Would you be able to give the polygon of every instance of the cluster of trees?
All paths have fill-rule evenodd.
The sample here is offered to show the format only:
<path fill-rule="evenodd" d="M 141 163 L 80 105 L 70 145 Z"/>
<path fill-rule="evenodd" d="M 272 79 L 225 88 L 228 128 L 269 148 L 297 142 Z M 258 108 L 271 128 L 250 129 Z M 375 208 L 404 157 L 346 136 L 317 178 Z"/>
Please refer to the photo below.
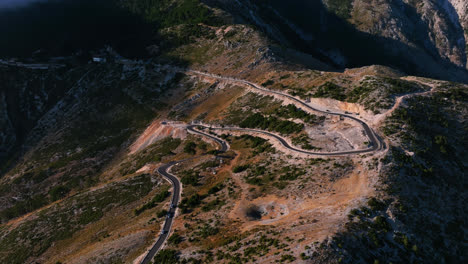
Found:
<path fill-rule="evenodd" d="M 311 123 L 317 122 L 317 116 L 312 114 L 308 114 L 308 113 L 292 104 L 288 104 L 286 107 L 282 107 L 278 108 L 275 112 L 275 114 L 284 118 L 295 118 L 303 120 L 306 122 Z"/>
<path fill-rule="evenodd" d="M 291 121 L 285 120 L 281 120 L 275 117 L 269 116 L 271 117 L 266 117 L 259 113 L 256 113 L 249 116 L 240 123 L 240 127 L 245 128 L 259 128 L 263 130 L 268 130 L 278 132 L 282 134 L 288 134 L 297 133 L 303 130 L 304 126 L 303 124 L 299 124 Z"/>
<path fill-rule="evenodd" d="M 195 153 L 196 155 L 196 147 L 197 147 L 196 143 L 195 143 L 191 141 L 189 142 L 187 142 L 184 147 L 184 152 L 190 154 L 194 155 Z"/>
<path fill-rule="evenodd" d="M 198 194 L 194 194 L 188 198 L 187 197 L 183 198 L 179 206 L 179 209 L 180 207 L 182 213 L 187 213 L 191 212 L 194 208 L 198 207 L 206 196 L 203 196 Z"/>
<path fill-rule="evenodd" d="M 35 51 L 40 49 L 52 55 L 67 55 L 79 51 L 89 51 L 102 48 L 106 45 L 114 47 L 121 54 L 127 57 L 141 57 L 146 56 L 146 47 L 152 44 L 159 44 L 165 39 L 157 34 L 159 29 L 180 25 L 190 25 L 183 31 L 187 31 L 184 38 L 187 42 L 187 36 L 200 34 L 199 23 L 213 25 L 221 23 L 209 8 L 201 4 L 200 0 L 130 0 L 126 1 L 112 0 L 76 0 L 72 1 L 39 1 L 21 8 L 0 10 L 0 34 L 9 41 L 0 42 L 0 56 L 21 56 L 28 57 Z"/>
<path fill-rule="evenodd" d="M 199 0 L 187 0 L 177 1 L 174 5 L 174 1 L 168 0 L 132 0 L 130 1 L 125 1 L 124 4 L 130 11 L 139 15 L 143 16 L 145 20 L 156 23 L 161 27 L 168 27 L 181 24 L 197 24 L 201 23 L 208 24 L 215 24 L 217 21 L 211 10 L 201 4 Z"/>
<path fill-rule="evenodd" d="M 183 172 L 183 176 L 181 178 L 181 182 L 185 185 L 190 185 L 194 186 L 198 185 L 199 176 L 198 172 L 197 172 L 192 169 Z"/>
<path fill-rule="evenodd" d="M 247 165 L 238 165 L 240 166 L 236 166 L 231 170 L 235 173 L 239 173 L 244 171 L 250 167 Z"/>
<path fill-rule="evenodd" d="M 331 82 L 326 82 L 326 83 L 320 86 L 314 94 L 314 97 L 324 97 L 331 98 L 342 101 L 346 99 L 346 96 L 344 92 L 344 88 L 338 85 Z"/>
<path fill-rule="evenodd" d="M 0 33 L 4 39 L 9 40 L 0 42 L 0 56 L 23 56 L 28 57 L 35 51 L 40 49 L 52 55 L 66 55 L 79 51 L 87 51 L 104 47 L 104 45 L 111 45 L 127 56 L 140 56 L 139 52 L 144 51 L 144 47 L 151 41 L 151 27 L 138 16 L 119 6 L 116 0 L 76 0 L 72 1 L 39 1 L 21 8 L 0 10 Z"/>
<path fill-rule="evenodd" d="M 139 215 L 140 214 L 146 210 L 153 208 L 159 203 L 164 201 L 170 194 L 169 190 L 168 192 L 168 187 L 166 187 L 166 188 L 159 192 L 154 196 L 152 200 L 142 206 L 134 210 L 135 215 Z"/>

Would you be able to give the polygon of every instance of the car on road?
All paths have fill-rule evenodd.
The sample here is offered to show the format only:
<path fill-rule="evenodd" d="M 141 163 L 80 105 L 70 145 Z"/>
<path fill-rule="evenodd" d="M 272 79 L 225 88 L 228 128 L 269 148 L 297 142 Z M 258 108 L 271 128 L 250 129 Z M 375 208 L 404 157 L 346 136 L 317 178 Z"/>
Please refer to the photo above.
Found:
<path fill-rule="evenodd" d="M 176 208 L 178 206 L 175 204 L 171 204 L 171 208 Z"/>
<path fill-rule="evenodd" d="M 170 212 L 167 214 L 167 218 L 171 218 L 175 215 L 171 212 Z"/>
<path fill-rule="evenodd" d="M 167 234 L 169 232 L 166 230 L 162 230 L 161 233 L 161 235 Z"/>

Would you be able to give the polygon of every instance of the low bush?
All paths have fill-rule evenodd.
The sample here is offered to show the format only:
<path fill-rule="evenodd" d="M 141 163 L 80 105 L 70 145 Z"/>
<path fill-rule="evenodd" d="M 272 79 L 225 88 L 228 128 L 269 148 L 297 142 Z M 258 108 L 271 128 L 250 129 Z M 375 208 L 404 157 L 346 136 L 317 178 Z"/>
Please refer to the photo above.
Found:
<path fill-rule="evenodd" d="M 254 114 L 249 116 L 240 123 L 240 127 L 245 128 L 259 128 L 263 130 L 268 130 L 278 132 L 282 134 L 288 134 L 297 133 L 303 130 L 304 126 L 303 124 L 299 124 L 294 122 L 285 120 L 281 120 L 275 117 L 266 117 L 259 113 Z"/>
<path fill-rule="evenodd" d="M 248 169 L 250 167 L 247 165 L 238 165 L 240 166 L 236 166 L 231 170 L 235 173 L 239 173 L 244 171 Z"/>

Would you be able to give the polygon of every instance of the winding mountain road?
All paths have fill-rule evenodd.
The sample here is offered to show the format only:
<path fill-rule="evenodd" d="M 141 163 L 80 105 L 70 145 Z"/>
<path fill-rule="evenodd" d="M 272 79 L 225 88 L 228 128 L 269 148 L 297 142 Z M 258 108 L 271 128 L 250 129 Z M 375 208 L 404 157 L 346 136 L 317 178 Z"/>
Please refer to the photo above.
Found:
<path fill-rule="evenodd" d="M 152 247 L 145 257 L 141 262 L 141 264 L 149 264 L 158 251 L 159 251 L 169 237 L 171 229 L 177 209 L 177 206 L 180 200 L 181 196 L 181 184 L 178 178 L 174 175 L 168 171 L 175 165 L 179 163 L 194 159 L 195 158 L 189 158 L 182 160 L 169 162 L 157 168 L 157 172 L 171 183 L 173 187 L 173 192 L 171 201 L 167 216 L 160 234 L 157 241 Z M 220 145 L 219 152 L 226 152 L 230 146 L 225 141 L 209 134 L 199 131 L 193 129 L 194 125 L 192 125 L 187 127 L 188 130 L 195 134 L 207 137 L 213 140 Z"/>
<path fill-rule="evenodd" d="M 301 106 L 313 111 L 329 115 L 338 116 L 345 118 L 348 118 L 357 122 L 361 125 L 366 135 L 370 141 L 370 146 L 368 149 L 352 151 L 336 152 L 329 155 L 337 155 L 362 153 L 371 152 L 385 148 L 385 144 L 383 140 L 377 136 L 375 132 L 369 127 L 369 125 L 360 119 L 348 114 L 320 110 L 315 108 L 303 101 L 295 97 L 288 94 L 277 91 L 267 89 L 259 85 L 246 80 L 239 79 L 230 77 L 226 77 L 208 73 L 201 72 L 199 71 L 189 70 L 186 72 L 194 74 L 234 83 L 239 83 L 248 86 L 257 90 L 278 95 L 289 99 L 293 101 Z M 324 155 L 328 154 L 322 153 L 309 153 L 311 154 Z M 271 134 L 272 137 L 274 135 L 270 133 L 266 132 L 263 134 Z M 297 149 L 289 148 L 295 151 L 299 149 Z M 298 151 L 303 152 L 303 149 Z"/>
<path fill-rule="evenodd" d="M 238 131 L 242 132 L 259 133 L 272 137 L 279 141 L 283 146 L 289 150 L 305 154 L 327 156 L 334 156 L 360 154 L 373 152 L 385 148 L 385 144 L 383 140 L 377 136 L 371 128 L 363 121 L 351 115 L 341 113 L 325 111 L 314 108 L 305 102 L 290 95 L 276 91 L 269 90 L 254 83 L 244 80 L 210 74 L 192 70 L 188 70 L 187 72 L 208 77 L 241 84 L 246 85 L 255 89 L 285 97 L 310 110 L 329 115 L 333 115 L 351 119 L 359 123 L 362 127 L 366 135 L 370 141 L 369 147 L 365 149 L 350 150 L 335 152 L 316 152 L 299 149 L 289 144 L 285 139 L 280 136 L 270 132 L 256 129 L 231 127 L 213 127 L 200 124 L 193 124 L 186 127 L 189 132 L 203 136 L 211 139 L 221 146 L 219 152 L 224 152 L 228 150 L 229 146 L 227 142 L 217 137 L 196 129 L 198 127 L 219 130 Z M 159 251 L 169 237 L 174 219 L 181 196 L 181 184 L 177 177 L 169 172 L 172 167 L 178 163 L 190 160 L 195 158 L 191 158 L 182 160 L 170 162 L 159 167 L 157 172 L 171 182 L 173 189 L 173 193 L 169 210 L 160 235 L 155 243 L 140 264 L 149 264 L 158 251 Z"/>

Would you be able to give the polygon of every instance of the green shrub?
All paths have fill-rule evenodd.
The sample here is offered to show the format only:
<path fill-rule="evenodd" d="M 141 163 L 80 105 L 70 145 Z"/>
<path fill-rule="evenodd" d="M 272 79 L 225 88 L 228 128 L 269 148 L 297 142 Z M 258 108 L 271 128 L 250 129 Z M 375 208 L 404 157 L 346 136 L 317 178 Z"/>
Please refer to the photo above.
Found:
<path fill-rule="evenodd" d="M 180 244 L 183 240 L 183 239 L 179 234 L 175 233 L 168 239 L 169 244 L 175 245 Z"/>
<path fill-rule="evenodd" d="M 263 130 L 268 130 L 278 132 L 282 134 L 288 134 L 297 133 L 303 130 L 304 126 L 303 124 L 299 124 L 294 122 L 285 120 L 281 120 L 275 117 L 264 117 L 261 113 L 256 113 L 249 116 L 240 123 L 240 127 L 245 128 L 259 128 Z"/>
<path fill-rule="evenodd" d="M 205 224 L 205 225 L 201 227 L 199 231 L 195 233 L 203 238 L 207 238 L 207 237 L 215 235 L 219 233 L 219 229 L 208 224 Z"/>
<path fill-rule="evenodd" d="M 374 226 L 377 230 L 381 230 L 385 232 L 388 232 L 392 230 L 392 228 L 391 226 L 383 216 L 377 216 L 374 221 Z"/>
<path fill-rule="evenodd" d="M 272 80 L 268 80 L 264 82 L 260 85 L 265 86 L 269 86 L 274 84 L 274 81 Z"/>
<path fill-rule="evenodd" d="M 198 185 L 199 175 L 197 172 L 192 169 L 191 170 L 185 171 L 182 173 L 183 175 L 181 178 L 181 182 L 186 185 L 190 185 L 194 186 Z"/>
<path fill-rule="evenodd" d="M 166 216 L 168 212 L 166 209 L 163 209 L 157 213 L 157 217 L 160 218 Z"/>
<path fill-rule="evenodd" d="M 194 208 L 200 205 L 202 201 L 205 197 L 198 194 L 195 194 L 191 196 L 192 197 L 182 199 L 180 206 L 182 213 L 187 213 L 191 211 Z"/>
<path fill-rule="evenodd" d="M 179 259 L 177 251 L 170 249 L 163 249 L 159 251 L 154 258 L 154 262 L 152 263 L 165 264 L 177 264 Z"/>
<path fill-rule="evenodd" d="M 135 209 L 135 212 L 134 210 L 135 215 L 139 215 L 140 214 L 146 210 L 153 208 L 159 203 L 164 201 L 170 194 L 170 193 L 168 190 L 169 187 L 165 187 L 164 189 L 156 194 L 151 201 L 145 204 L 139 208 Z"/>
<path fill-rule="evenodd" d="M 285 118 L 295 118 L 303 120 L 308 123 L 314 123 L 320 120 L 316 115 L 310 114 L 292 104 L 288 104 L 287 106 L 282 106 L 276 109 L 275 114 L 278 116 Z"/>
<path fill-rule="evenodd" d="M 220 191 L 225 187 L 224 184 L 220 183 L 212 187 L 208 190 L 208 194 L 214 194 Z"/>
<path fill-rule="evenodd" d="M 344 93 L 344 88 L 335 84 L 330 82 L 326 82 L 326 83 L 320 86 L 314 94 L 314 97 L 327 97 L 342 101 L 346 99 L 346 95 Z"/>
<path fill-rule="evenodd" d="M 352 18 L 351 17 L 351 12 L 353 7 L 352 2 L 353 4 L 353 0 L 328 0 L 327 3 L 328 8 L 332 11 L 338 16 L 344 19 Z"/>
<path fill-rule="evenodd" d="M 39 208 L 46 205 L 49 202 L 45 195 L 39 194 L 38 195 L 31 197 L 30 197 L 23 201 L 18 202 L 14 205 L 0 212 L 0 218 L 7 220 L 20 216 L 26 213 L 30 212 Z"/>
<path fill-rule="evenodd" d="M 217 209 L 224 205 L 225 203 L 226 202 L 219 200 L 217 197 L 216 199 L 208 203 L 202 207 L 202 211 L 207 212 L 212 210 Z"/>
<path fill-rule="evenodd" d="M 194 155 L 195 153 L 196 155 L 196 146 L 197 146 L 195 142 L 189 141 L 191 142 L 187 142 L 184 147 L 184 152 L 190 154 Z"/>
<path fill-rule="evenodd" d="M 293 255 L 285 254 L 287 255 L 282 255 L 280 261 L 282 263 L 287 262 L 285 261 L 289 262 L 292 262 L 296 260 L 296 257 L 292 256 Z"/>
<path fill-rule="evenodd" d="M 380 211 L 384 209 L 385 209 L 385 203 L 382 202 L 378 200 L 374 197 L 372 197 L 368 202 L 368 206 L 374 211 Z"/>
<path fill-rule="evenodd" d="M 66 196 L 70 191 L 70 190 L 68 187 L 64 186 L 54 186 L 49 192 L 50 197 L 51 201 L 55 201 L 60 199 Z"/>
<path fill-rule="evenodd" d="M 247 165 L 238 165 L 240 166 L 236 166 L 231 170 L 235 173 L 239 173 L 244 171 L 248 169 L 250 167 Z"/>

